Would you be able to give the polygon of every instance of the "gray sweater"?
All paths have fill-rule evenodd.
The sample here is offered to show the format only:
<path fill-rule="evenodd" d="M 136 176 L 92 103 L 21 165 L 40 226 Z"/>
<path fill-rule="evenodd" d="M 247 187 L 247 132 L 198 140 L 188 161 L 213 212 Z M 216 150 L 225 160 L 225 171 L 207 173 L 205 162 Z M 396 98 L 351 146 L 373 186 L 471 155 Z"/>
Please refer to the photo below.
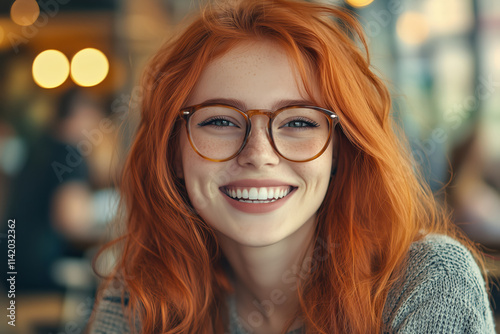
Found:
<path fill-rule="evenodd" d="M 383 312 L 384 333 L 412 334 L 425 333 L 462 333 L 495 334 L 493 318 L 485 288 L 485 284 L 479 269 L 470 253 L 462 244 L 446 236 L 438 235 L 429 235 L 424 239 L 411 245 L 405 274 L 390 291 Z M 91 326 L 91 334 L 129 333 L 128 324 L 122 312 L 120 297 L 106 296 L 98 305 L 95 322 Z M 233 299 L 229 295 L 228 302 L 230 313 L 230 334 L 252 334 L 241 326 L 237 317 Z M 295 334 L 302 333 L 301 329 L 289 332 Z"/>

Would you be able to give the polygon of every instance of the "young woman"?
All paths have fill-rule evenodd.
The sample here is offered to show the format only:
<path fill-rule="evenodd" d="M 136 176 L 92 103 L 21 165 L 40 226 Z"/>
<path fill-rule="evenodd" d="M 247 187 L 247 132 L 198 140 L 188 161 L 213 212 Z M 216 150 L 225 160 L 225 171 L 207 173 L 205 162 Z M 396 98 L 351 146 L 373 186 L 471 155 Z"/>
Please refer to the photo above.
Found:
<path fill-rule="evenodd" d="M 140 125 L 123 173 L 121 192 L 127 215 L 126 233 L 108 246 L 119 246 L 119 259 L 101 289 L 91 327 L 91 333 L 125 333 L 133 330 L 143 333 L 433 333 L 495 333 L 484 280 L 472 254 L 478 254 L 451 225 L 445 212 L 438 209 L 428 188 L 418 178 L 405 145 L 394 131 L 389 94 L 382 81 L 371 72 L 368 57 L 357 45 L 366 45 L 359 25 L 351 15 L 341 9 L 299 1 L 279 0 L 247 0 L 207 7 L 181 35 L 158 51 L 146 73 Z"/>

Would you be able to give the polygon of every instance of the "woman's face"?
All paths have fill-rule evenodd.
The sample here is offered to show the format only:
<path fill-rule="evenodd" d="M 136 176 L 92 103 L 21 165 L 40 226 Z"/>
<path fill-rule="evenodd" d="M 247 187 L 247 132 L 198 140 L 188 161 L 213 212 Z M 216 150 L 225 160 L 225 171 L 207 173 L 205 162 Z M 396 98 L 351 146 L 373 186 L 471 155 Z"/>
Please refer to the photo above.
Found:
<path fill-rule="evenodd" d="M 320 157 L 309 162 L 296 163 L 285 160 L 274 151 L 266 135 L 268 117 L 261 115 L 252 116 L 252 132 L 245 147 L 237 157 L 225 162 L 213 162 L 200 157 L 193 149 L 188 140 L 185 128 L 181 130 L 181 147 L 182 165 L 177 166 L 177 174 L 184 179 L 188 194 L 194 208 L 203 219 L 217 230 L 218 235 L 229 238 L 240 244 L 258 246 L 273 244 L 286 238 L 305 226 L 313 227 L 315 215 L 325 196 L 330 179 L 333 155 L 332 142 Z M 230 100 L 244 111 L 252 109 L 274 109 L 291 104 L 286 101 L 312 101 L 306 93 L 294 65 L 288 58 L 284 50 L 266 41 L 251 43 L 242 43 L 207 65 L 187 102 L 187 106 L 204 103 L 209 100 Z M 292 189 L 286 196 L 271 203 L 243 203 L 226 195 L 227 190 L 263 194 L 272 190 L 275 195 L 280 190 L 280 195 L 284 195 Z"/>

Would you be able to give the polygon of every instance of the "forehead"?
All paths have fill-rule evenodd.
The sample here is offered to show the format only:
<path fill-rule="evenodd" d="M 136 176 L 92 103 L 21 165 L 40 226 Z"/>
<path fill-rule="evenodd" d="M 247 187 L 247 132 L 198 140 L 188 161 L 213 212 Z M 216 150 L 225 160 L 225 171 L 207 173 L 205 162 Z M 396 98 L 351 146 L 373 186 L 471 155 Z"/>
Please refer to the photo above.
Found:
<path fill-rule="evenodd" d="M 246 42 L 238 44 L 227 52 L 207 64 L 200 77 L 188 101 L 188 105 L 203 103 L 205 100 L 217 98 L 229 98 L 239 100 L 249 108 L 269 108 L 274 101 L 282 99 L 312 99 L 306 93 L 305 88 L 296 65 L 289 57 L 284 49 L 271 41 L 257 41 L 253 42 Z"/>

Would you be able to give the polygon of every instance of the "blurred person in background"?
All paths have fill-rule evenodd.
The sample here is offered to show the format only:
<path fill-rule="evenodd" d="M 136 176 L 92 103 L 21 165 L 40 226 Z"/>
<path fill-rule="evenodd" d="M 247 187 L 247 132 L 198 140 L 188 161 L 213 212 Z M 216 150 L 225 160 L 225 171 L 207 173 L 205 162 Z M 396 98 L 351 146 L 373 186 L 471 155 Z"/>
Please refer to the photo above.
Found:
<path fill-rule="evenodd" d="M 113 212 L 112 208 L 116 195 L 112 187 L 111 177 L 114 172 L 111 162 L 116 143 L 115 129 L 111 120 L 106 117 L 106 111 L 102 102 L 80 88 L 71 88 L 60 97 L 57 111 L 46 131 L 42 131 L 31 140 L 26 140 L 25 151 L 26 158 L 18 173 L 9 183 L 3 222 L 14 218 L 16 222 L 16 291 L 19 295 L 34 298 L 30 303 L 34 303 L 37 296 L 51 294 L 60 295 L 61 300 L 76 283 L 81 288 L 92 289 L 94 284 L 90 270 L 90 261 L 85 254 L 100 238 L 107 222 L 112 218 Z M 15 138 L 19 136 L 11 127 L 10 133 L 9 138 Z M 4 151 L 0 152 L 1 156 L 7 156 L 8 145 L 3 145 Z M 2 271 L 2 286 L 6 281 L 6 272 Z M 6 233 L 6 226 L 2 226 L 2 233 Z M 2 243 L 2 249 L 6 251 L 6 243 Z M 30 321 L 26 319 L 22 325 Z"/>
<path fill-rule="evenodd" d="M 10 185 L 10 192 L 6 214 L 9 219 L 16 219 L 17 265 L 19 274 L 17 282 L 19 292 L 42 291 L 62 291 L 62 287 L 57 284 L 51 275 L 51 269 L 55 261 L 66 254 L 71 247 L 64 234 L 64 230 L 70 231 L 70 226 L 89 224 L 92 211 L 90 194 L 88 165 L 76 148 L 74 140 L 75 133 L 70 135 L 70 131 L 77 132 L 78 128 L 71 128 L 72 124 L 79 114 L 75 92 L 71 92 L 62 98 L 54 120 L 48 131 L 27 145 L 27 158 L 24 165 Z M 77 203 L 70 212 L 62 212 L 56 194 L 64 192 Z M 65 166 L 64 175 L 57 170 Z M 66 166 L 67 160 L 72 163 L 72 167 Z"/>
<path fill-rule="evenodd" d="M 487 145 L 480 124 L 476 124 L 471 134 L 464 140 L 462 144 L 455 148 L 452 157 L 454 175 L 451 183 L 447 188 L 449 201 L 454 210 L 454 220 L 473 240 L 495 251 L 500 251 L 500 157 L 491 156 L 486 149 Z"/>

